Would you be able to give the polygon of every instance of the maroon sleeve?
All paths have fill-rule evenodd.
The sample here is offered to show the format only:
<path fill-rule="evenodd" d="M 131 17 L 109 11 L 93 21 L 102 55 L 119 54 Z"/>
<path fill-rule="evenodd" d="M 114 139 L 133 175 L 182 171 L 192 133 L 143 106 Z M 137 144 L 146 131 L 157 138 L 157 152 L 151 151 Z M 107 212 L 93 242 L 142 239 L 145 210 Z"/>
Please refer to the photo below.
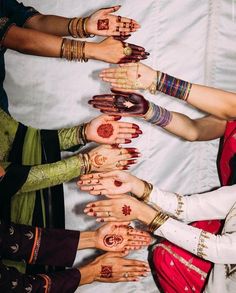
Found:
<path fill-rule="evenodd" d="M 80 274 L 79 270 L 75 269 L 70 269 L 62 272 L 58 272 L 53 274 L 43 275 L 29 275 L 20 273 L 16 269 L 11 267 L 7 267 L 0 262 L 0 292 L 14 292 L 19 293 L 23 292 L 40 293 L 71 293 L 75 291 L 79 285 L 80 279 Z"/>
<path fill-rule="evenodd" d="M 12 224 L 8 225 L 4 224 L 0 224 L 0 254 L 2 258 L 13 260 L 20 260 L 24 259 L 28 264 L 40 264 L 58 266 L 72 266 L 76 255 L 79 240 L 80 232 L 75 231 L 51 229 L 44 229 L 36 227 Z"/>

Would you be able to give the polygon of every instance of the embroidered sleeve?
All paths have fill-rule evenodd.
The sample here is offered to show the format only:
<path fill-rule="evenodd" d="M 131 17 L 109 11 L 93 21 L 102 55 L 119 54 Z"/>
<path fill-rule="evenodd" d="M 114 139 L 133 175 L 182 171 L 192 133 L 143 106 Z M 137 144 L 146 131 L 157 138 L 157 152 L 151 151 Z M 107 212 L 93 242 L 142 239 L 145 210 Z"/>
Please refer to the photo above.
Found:
<path fill-rule="evenodd" d="M 79 145 L 84 146 L 87 142 L 84 133 L 84 124 L 82 124 L 80 125 L 75 127 L 69 128 L 65 128 L 58 130 L 58 133 L 60 145 L 60 149 L 62 150 L 66 150 Z"/>
<path fill-rule="evenodd" d="M 3 0 L 2 2 L 0 16 L 0 41 L 2 41 L 8 29 L 12 24 L 16 24 L 17 26 L 22 27 L 28 19 L 35 15 L 39 13 L 38 11 L 31 7 L 27 7 L 20 3 L 14 0 Z"/>
<path fill-rule="evenodd" d="M 33 166 L 30 171 L 27 179 L 25 183 L 19 192 L 29 192 L 29 191 L 42 189 L 64 183 L 73 179 L 81 175 L 85 171 L 84 161 L 82 160 L 80 155 L 76 156 L 73 156 L 69 158 L 59 161 L 55 163 Z"/>

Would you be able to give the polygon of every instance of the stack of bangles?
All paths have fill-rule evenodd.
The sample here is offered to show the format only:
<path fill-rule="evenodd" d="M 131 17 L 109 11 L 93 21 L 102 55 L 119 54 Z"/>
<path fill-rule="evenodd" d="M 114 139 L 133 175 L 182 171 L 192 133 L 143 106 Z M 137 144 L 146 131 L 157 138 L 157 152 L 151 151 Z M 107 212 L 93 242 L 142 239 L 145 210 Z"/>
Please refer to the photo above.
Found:
<path fill-rule="evenodd" d="M 149 102 L 149 108 L 145 115 L 144 114 L 144 119 L 149 122 L 158 126 L 163 127 L 167 126 L 171 121 L 172 119 L 172 112 L 171 112 L 166 109 L 154 104 L 155 103 Z"/>
<path fill-rule="evenodd" d="M 88 142 L 85 132 L 87 125 L 87 123 L 83 124 L 82 124 L 77 127 L 77 139 L 78 143 L 82 145 L 86 145 Z"/>
<path fill-rule="evenodd" d="M 82 161 L 82 170 L 81 175 L 82 175 L 86 174 L 91 173 L 91 161 L 89 156 L 86 152 L 85 154 L 78 154 L 78 158 Z"/>
<path fill-rule="evenodd" d="M 156 215 L 149 225 L 149 230 L 150 232 L 154 232 L 156 230 L 166 222 L 169 218 L 169 216 L 160 210 L 158 210 Z"/>
<path fill-rule="evenodd" d="M 144 191 L 142 196 L 137 198 L 141 201 L 147 202 L 151 193 L 153 189 L 153 185 L 152 184 L 147 182 L 144 180 L 142 180 L 144 184 Z"/>
<path fill-rule="evenodd" d="M 78 18 L 77 17 L 70 19 L 70 20 L 68 24 L 68 31 L 71 37 L 72 36 L 74 38 L 83 38 L 94 37 L 94 35 L 90 35 L 87 31 L 86 27 L 88 19 L 88 17 L 82 18 Z"/>
<path fill-rule="evenodd" d="M 61 58 L 63 58 L 69 61 L 87 62 L 88 60 L 85 56 L 85 43 L 87 42 L 82 41 L 78 41 L 65 38 L 63 38 L 61 46 L 60 57 Z"/>
<path fill-rule="evenodd" d="M 157 70 L 157 75 L 155 79 L 147 89 L 148 89 L 151 94 L 156 94 L 157 91 L 161 92 L 168 95 L 187 101 L 191 90 L 192 84 L 188 82 L 174 77 L 162 72 L 158 71 Z"/>

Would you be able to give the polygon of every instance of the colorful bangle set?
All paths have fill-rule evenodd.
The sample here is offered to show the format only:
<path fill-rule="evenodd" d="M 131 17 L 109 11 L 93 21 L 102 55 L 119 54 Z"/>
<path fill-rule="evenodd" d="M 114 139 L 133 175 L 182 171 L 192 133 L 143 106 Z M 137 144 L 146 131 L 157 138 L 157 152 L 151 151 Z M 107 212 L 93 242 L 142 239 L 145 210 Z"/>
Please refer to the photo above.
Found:
<path fill-rule="evenodd" d="M 90 35 L 87 31 L 86 27 L 88 19 L 88 17 L 82 18 L 78 18 L 77 17 L 70 19 L 70 20 L 68 24 L 68 31 L 71 37 L 72 36 L 74 38 L 83 38 L 94 37 L 94 35 Z"/>
<path fill-rule="evenodd" d="M 167 126 L 171 121 L 172 119 L 172 113 L 166 109 L 154 104 L 155 103 L 149 102 L 149 108 L 147 112 L 144 116 L 144 119 L 149 122 L 158 126 L 163 127 Z"/>
<path fill-rule="evenodd" d="M 63 38 L 61 46 L 60 57 L 65 59 L 69 61 L 87 62 L 88 60 L 85 56 L 85 46 L 86 42 L 82 41 L 73 40 L 65 38 Z"/>
<path fill-rule="evenodd" d="M 162 72 L 158 71 L 157 72 L 157 77 L 156 90 L 168 95 L 187 101 L 188 99 L 192 84 L 188 82 L 174 77 Z"/>

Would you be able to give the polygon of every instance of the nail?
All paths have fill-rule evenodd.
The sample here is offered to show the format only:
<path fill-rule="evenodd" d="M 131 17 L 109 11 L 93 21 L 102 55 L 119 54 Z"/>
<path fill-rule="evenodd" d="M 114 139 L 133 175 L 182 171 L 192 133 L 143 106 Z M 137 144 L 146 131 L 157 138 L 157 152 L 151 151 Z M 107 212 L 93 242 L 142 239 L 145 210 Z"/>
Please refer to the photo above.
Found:
<path fill-rule="evenodd" d="M 136 129 L 136 134 L 143 134 L 142 130 L 138 129 L 137 131 Z"/>
<path fill-rule="evenodd" d="M 127 167 L 123 167 L 122 171 L 123 170 L 129 170 L 129 168 Z"/>
<path fill-rule="evenodd" d="M 96 211 L 95 213 L 94 211 L 93 216 L 96 217 L 97 215 Z"/>
<path fill-rule="evenodd" d="M 135 124 L 132 124 L 132 128 L 135 129 L 139 129 L 139 126 Z"/>
<path fill-rule="evenodd" d="M 115 115 L 113 116 L 115 121 L 122 119 L 121 118 L 121 116 Z"/>
<path fill-rule="evenodd" d="M 92 213 L 93 211 L 92 207 L 89 211 L 90 212 Z"/>
<path fill-rule="evenodd" d="M 130 136 L 132 136 L 132 138 L 137 138 L 139 135 L 136 133 L 134 133 Z"/>
<path fill-rule="evenodd" d="M 132 142 L 131 141 L 130 139 L 125 139 L 125 143 L 127 144 Z"/>

